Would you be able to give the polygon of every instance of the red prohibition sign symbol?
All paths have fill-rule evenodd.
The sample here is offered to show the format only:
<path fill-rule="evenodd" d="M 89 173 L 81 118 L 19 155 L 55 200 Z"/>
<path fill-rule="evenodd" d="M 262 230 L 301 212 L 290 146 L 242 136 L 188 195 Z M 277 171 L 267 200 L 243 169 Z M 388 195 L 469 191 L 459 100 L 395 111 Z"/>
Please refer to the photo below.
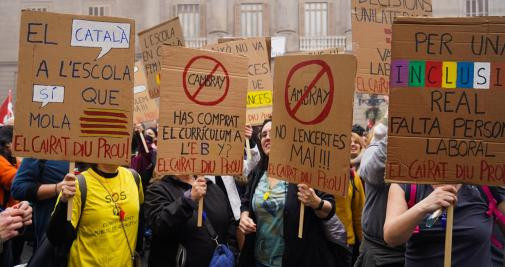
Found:
<path fill-rule="evenodd" d="M 307 61 L 301 62 L 296 65 L 290 70 L 286 79 L 285 92 L 285 106 L 288 113 L 292 118 L 301 123 L 307 125 L 312 125 L 317 124 L 323 121 L 329 115 L 331 108 L 333 100 L 334 90 L 334 82 L 332 74 L 330 68 L 327 63 L 321 60 L 309 60 Z M 305 99 L 309 96 L 310 92 L 314 87 L 317 82 L 322 78 L 325 73 L 328 77 L 329 85 L 329 89 L 328 100 L 326 104 L 319 115 L 312 120 L 308 121 L 304 121 L 297 117 L 296 114 Z M 322 67 L 322 68 L 313 79 L 308 86 L 306 90 L 301 97 L 295 104 L 292 108 L 290 105 L 289 100 L 289 83 L 293 75 L 300 69 L 312 65 L 318 65 Z"/>
<path fill-rule="evenodd" d="M 216 105 L 224 100 L 228 92 L 229 88 L 229 76 L 227 71 L 223 64 L 214 58 L 209 56 L 201 55 L 202 56 L 197 56 L 191 59 L 185 67 L 183 74 L 183 85 L 184 91 L 187 97 L 192 101 L 198 104 L 207 106 L 211 106 Z M 187 84 L 187 75 L 188 71 L 193 63 L 199 59 L 208 60 L 216 63 L 214 67 L 211 71 L 206 77 L 204 81 L 200 83 L 196 91 L 192 94 L 189 92 Z M 214 74 L 220 67 L 225 75 L 225 89 L 222 96 L 215 100 L 205 101 L 201 101 L 196 98 L 202 90 L 205 85 Z"/>

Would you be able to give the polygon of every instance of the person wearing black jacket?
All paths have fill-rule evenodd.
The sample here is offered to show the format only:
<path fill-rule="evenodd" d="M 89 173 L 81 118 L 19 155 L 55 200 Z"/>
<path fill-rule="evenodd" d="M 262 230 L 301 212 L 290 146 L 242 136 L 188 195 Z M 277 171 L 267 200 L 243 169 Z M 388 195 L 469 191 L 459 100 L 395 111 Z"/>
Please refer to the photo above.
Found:
<path fill-rule="evenodd" d="M 246 234 L 245 242 L 240 255 L 239 266 L 281 266 L 285 267 L 294 266 L 336 266 L 337 260 L 332 248 L 332 243 L 325 238 L 323 220 L 329 220 L 335 213 L 335 198 L 331 195 L 316 191 L 303 184 L 291 184 L 268 177 L 267 171 L 270 146 L 270 140 L 271 120 L 266 120 L 263 124 L 260 134 L 262 158 L 260 162 L 250 175 L 248 184 L 241 206 L 240 230 Z M 298 238 L 298 228 L 301 203 L 306 205 L 304 218 L 303 238 Z"/>
<path fill-rule="evenodd" d="M 204 198 L 204 220 L 209 220 L 218 236 L 218 243 L 223 244 L 228 244 L 232 250 L 236 247 L 235 219 L 225 194 L 217 185 L 201 176 L 196 179 L 189 175 L 181 175 L 175 176 L 167 175 L 150 185 L 146 193 L 145 209 L 146 221 L 153 231 L 150 253 L 148 263 L 149 267 L 168 266 L 178 266 L 193 267 L 208 266 L 216 246 L 216 242 L 212 239 L 205 225 L 197 228 L 197 204 L 201 198 Z M 185 263 L 177 265 L 179 245 L 183 246 L 187 254 Z"/>

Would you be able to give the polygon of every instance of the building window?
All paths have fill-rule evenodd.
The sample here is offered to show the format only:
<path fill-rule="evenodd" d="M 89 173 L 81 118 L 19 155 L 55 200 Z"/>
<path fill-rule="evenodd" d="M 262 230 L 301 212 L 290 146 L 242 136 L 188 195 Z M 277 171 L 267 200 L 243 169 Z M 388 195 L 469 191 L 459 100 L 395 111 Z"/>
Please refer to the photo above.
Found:
<path fill-rule="evenodd" d="M 248 37 L 252 37 L 263 36 L 263 20 L 264 4 L 247 3 L 240 5 L 240 30 L 241 36 Z"/>
<path fill-rule="evenodd" d="M 180 20 L 183 32 L 185 38 L 189 37 L 190 38 L 200 37 L 200 9 L 199 4 L 177 4 L 176 14 Z"/>
<path fill-rule="evenodd" d="M 488 16 L 489 12 L 489 7 L 488 0 L 466 0 L 466 16 Z"/>
<path fill-rule="evenodd" d="M 105 5 L 96 5 L 92 6 L 89 6 L 88 11 L 88 15 L 97 16 L 110 16 L 110 7 Z"/>
<path fill-rule="evenodd" d="M 328 2 L 311 2 L 304 4 L 304 36 L 328 36 Z"/>
<path fill-rule="evenodd" d="M 47 12 L 48 10 L 48 8 L 46 7 L 26 7 L 28 8 L 24 8 L 24 10 L 36 11 Z"/>

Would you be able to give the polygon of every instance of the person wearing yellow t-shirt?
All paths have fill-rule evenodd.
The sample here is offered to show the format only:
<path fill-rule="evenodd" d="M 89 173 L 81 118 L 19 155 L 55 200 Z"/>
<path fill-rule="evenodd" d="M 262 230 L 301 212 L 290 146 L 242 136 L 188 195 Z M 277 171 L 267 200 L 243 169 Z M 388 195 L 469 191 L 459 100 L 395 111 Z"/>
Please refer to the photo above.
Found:
<path fill-rule="evenodd" d="M 104 267 L 109 266 L 113 267 L 122 266 L 128 267 L 133 265 L 133 258 L 137 236 L 140 205 L 143 201 L 143 193 L 140 181 L 137 187 L 133 173 L 127 169 L 116 165 L 96 164 L 82 174 L 86 183 L 86 200 L 83 209 L 81 205 L 81 191 L 75 175 L 69 174 L 65 175 L 64 183 L 47 231 L 48 238 L 54 245 L 71 244 L 68 266 L 100 266 Z M 73 210 L 71 222 L 66 221 L 67 200 L 73 196 Z"/>
<path fill-rule="evenodd" d="M 345 264 L 347 266 L 353 266 L 356 259 L 359 254 L 358 250 L 362 239 L 362 228 L 361 221 L 365 200 L 364 188 L 360 178 L 356 170 L 359 165 L 359 160 L 357 160 L 365 149 L 365 144 L 360 136 L 353 132 L 351 135 L 351 159 L 350 180 L 347 195 L 346 197 L 337 196 L 335 199 L 337 217 L 341 220 L 345 227 L 346 231 L 348 250 L 342 250 L 341 255 L 341 259 Z"/>

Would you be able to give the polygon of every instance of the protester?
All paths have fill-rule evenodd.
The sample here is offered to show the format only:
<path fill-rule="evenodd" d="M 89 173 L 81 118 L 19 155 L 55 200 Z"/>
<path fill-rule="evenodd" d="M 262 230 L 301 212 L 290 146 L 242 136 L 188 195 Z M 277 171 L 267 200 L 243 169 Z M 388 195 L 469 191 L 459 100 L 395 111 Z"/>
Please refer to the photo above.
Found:
<path fill-rule="evenodd" d="M 322 221 L 330 219 L 334 214 L 335 206 L 334 197 L 328 194 L 317 192 L 304 184 L 296 185 L 268 177 L 267 169 L 270 149 L 271 120 L 266 120 L 263 124 L 260 134 L 262 158 L 259 164 L 250 174 L 247 190 L 242 202 L 240 224 L 240 230 L 246 234 L 246 240 L 240 256 L 239 266 L 335 266 L 337 260 L 332 251 L 332 246 L 325 236 Z M 303 238 L 297 238 L 300 210 L 300 205 L 306 205 L 303 230 Z"/>
<path fill-rule="evenodd" d="M 491 266 L 491 237 L 493 225 L 493 217 L 486 214 L 488 210 L 488 201 L 476 186 L 470 185 L 416 185 L 415 196 L 415 204 L 409 209 L 406 198 L 407 193 L 411 195 L 412 184 L 391 184 L 389 195 L 386 218 L 384 229 L 384 238 L 389 245 L 396 246 L 406 243 L 405 266 L 442 266 L 444 261 L 445 229 L 442 218 L 436 221 L 432 226 L 428 225 L 427 216 L 439 209 L 445 208 L 455 204 L 454 213 L 452 257 L 452 266 L 464 267 L 477 266 Z M 491 187 L 492 194 L 498 202 L 498 206 L 502 212 L 505 211 L 505 189 Z M 441 217 L 446 217 L 445 210 Z M 418 230 L 413 234 L 417 226 Z"/>
<path fill-rule="evenodd" d="M 155 127 L 151 127 L 147 129 L 146 128 L 145 134 L 146 136 L 150 136 L 152 139 L 153 140 L 152 145 L 155 150 L 157 147 L 157 137 L 158 133 L 156 128 Z"/>
<path fill-rule="evenodd" d="M 355 265 L 357 267 L 389 266 L 391 267 L 404 265 L 404 246 L 391 247 L 386 244 L 383 237 L 384 233 L 383 229 L 387 204 L 389 185 L 384 182 L 384 178 L 385 164 L 387 152 L 387 136 L 379 141 L 371 144 L 364 152 L 361 162 L 359 173 L 365 184 L 365 205 L 363 211 L 362 217 L 363 239 L 360 248 L 360 254 Z"/>
<path fill-rule="evenodd" d="M 156 151 L 155 147 L 153 143 L 153 138 L 147 135 L 147 130 L 144 138 L 148 151 L 146 151 L 144 146 L 142 142 L 138 143 L 137 154 L 132 159 L 131 164 L 131 168 L 137 171 L 140 175 L 142 180 L 144 195 L 149 184 L 153 176 L 156 163 Z M 136 251 L 143 256 L 145 251 L 148 247 L 144 248 L 144 239 L 145 233 L 147 229 L 145 226 L 145 218 L 143 205 L 141 205 L 139 220 L 139 229 L 137 239 Z M 140 132 L 135 132 L 136 135 L 143 134 Z M 150 244 L 147 241 L 146 244 Z M 148 238 L 150 236 L 145 236 Z"/>
<path fill-rule="evenodd" d="M 24 201 L 19 203 L 0 212 L 0 266 L 4 266 L 8 267 L 16 264 L 12 248 L 12 244 L 10 240 L 22 234 L 24 227 L 32 224 L 32 209 L 28 202 Z"/>
<path fill-rule="evenodd" d="M 356 171 L 358 170 L 361 162 L 362 153 L 365 149 L 365 144 L 362 138 L 357 134 L 353 132 L 351 134 L 351 168 Z"/>
<path fill-rule="evenodd" d="M 236 221 L 238 222 L 240 218 L 241 199 L 237 186 L 236 181 L 233 176 L 204 176 L 208 179 L 219 186 L 226 195 L 231 207 L 234 216 Z M 250 172 L 257 165 L 260 160 L 260 155 L 257 146 L 252 137 L 253 131 L 251 126 L 246 126 L 244 132 L 244 137 L 250 140 L 250 145 L 251 159 L 244 159 L 243 164 L 243 177 L 247 177 Z"/>
<path fill-rule="evenodd" d="M 91 168 L 81 174 L 84 178 L 87 190 L 82 191 L 74 174 L 67 174 L 63 182 L 61 193 L 48 227 L 47 235 L 50 242 L 57 246 L 71 245 L 68 266 L 124 266 L 128 267 L 133 265 L 134 252 L 137 236 L 140 203 L 143 203 L 143 193 L 140 178 L 136 178 L 137 174 L 125 168 L 116 165 L 94 164 Z M 67 204 L 70 197 L 73 197 L 72 215 L 71 222 L 67 222 Z M 84 207 L 81 202 L 81 195 L 86 194 Z"/>
<path fill-rule="evenodd" d="M 4 126 L 0 128 L 0 195 L 0 206 L 4 209 L 14 205 L 18 202 L 12 198 L 10 191 L 11 191 L 11 186 L 17 171 L 20 164 L 16 157 L 12 155 L 11 147 L 13 131 L 13 126 Z"/>
<path fill-rule="evenodd" d="M 347 237 L 347 242 L 348 248 L 339 248 L 340 253 L 342 260 L 348 263 L 346 266 L 351 266 L 357 259 L 359 252 L 359 246 L 362 240 L 362 229 L 361 222 L 365 199 L 365 194 L 361 179 L 356 170 L 356 165 L 352 166 L 353 160 L 362 155 L 362 151 L 364 151 L 364 144 L 360 136 L 353 132 L 351 135 L 351 159 L 350 180 L 346 197 L 336 196 L 335 200 L 336 206 L 336 214 L 345 226 Z M 359 167 L 359 163 L 356 163 Z"/>
<path fill-rule="evenodd" d="M 48 223 L 58 195 L 61 191 L 63 183 L 62 181 L 69 169 L 69 163 L 66 161 L 42 160 L 31 158 L 25 158 L 22 162 L 16 175 L 11 188 L 11 194 L 16 199 L 29 201 L 33 206 L 33 224 L 36 243 L 35 248 L 40 246 L 44 238 Z"/>
<path fill-rule="evenodd" d="M 13 206 L 18 203 L 11 195 L 11 186 L 21 161 L 12 155 L 11 147 L 13 132 L 13 125 L 7 125 L 0 128 L 0 205 L 2 209 Z M 24 245 L 26 239 L 22 234 L 12 239 L 11 243 L 13 259 L 13 264 L 19 264 Z"/>
<path fill-rule="evenodd" d="M 211 239 L 211 234 L 206 223 L 210 224 L 217 234 L 219 244 L 227 244 L 236 249 L 235 227 L 233 214 L 225 195 L 218 186 L 201 176 L 196 178 L 191 175 L 180 175 L 176 176 L 168 175 L 153 183 L 147 190 L 145 206 L 146 219 L 153 232 L 151 247 L 148 263 L 150 267 L 165 266 L 185 266 L 190 267 L 209 266 L 212 257 L 217 245 L 215 241 Z M 204 227 L 197 227 L 197 217 L 198 201 L 204 198 Z M 185 256 L 185 262 L 180 263 L 177 256 L 183 249 Z"/>

